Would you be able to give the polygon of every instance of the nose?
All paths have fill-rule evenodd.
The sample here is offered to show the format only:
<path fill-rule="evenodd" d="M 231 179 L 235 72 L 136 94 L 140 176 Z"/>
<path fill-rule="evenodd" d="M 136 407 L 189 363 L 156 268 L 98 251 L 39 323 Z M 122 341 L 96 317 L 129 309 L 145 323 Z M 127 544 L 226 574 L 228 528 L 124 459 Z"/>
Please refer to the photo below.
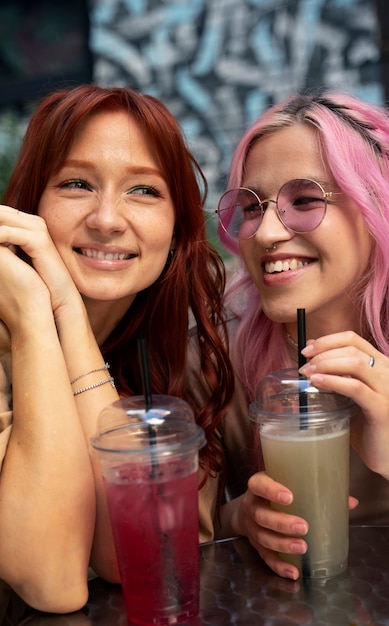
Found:
<path fill-rule="evenodd" d="M 279 218 L 276 207 L 276 200 L 269 199 L 263 202 L 264 208 L 262 219 L 258 229 L 255 235 L 256 242 L 263 248 L 270 248 L 273 243 L 277 242 L 290 240 L 295 234 L 287 228 L 286 228 Z"/>
<path fill-rule="evenodd" d="M 95 205 L 88 215 L 86 221 L 88 228 L 99 231 L 104 236 L 110 235 L 113 233 L 119 233 L 123 232 L 127 229 L 128 225 L 124 212 L 120 206 L 120 201 L 107 194 L 107 195 L 98 198 Z"/>

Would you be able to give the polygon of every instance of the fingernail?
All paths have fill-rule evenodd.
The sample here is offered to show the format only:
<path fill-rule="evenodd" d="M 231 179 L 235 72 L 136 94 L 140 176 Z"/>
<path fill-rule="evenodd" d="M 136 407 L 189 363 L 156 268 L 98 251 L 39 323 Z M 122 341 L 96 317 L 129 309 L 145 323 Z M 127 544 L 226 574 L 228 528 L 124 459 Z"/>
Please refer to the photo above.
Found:
<path fill-rule="evenodd" d="M 294 581 L 297 580 L 299 575 L 298 574 L 295 570 L 290 569 L 286 569 L 285 568 L 284 573 L 285 578 L 288 578 L 294 580 Z"/>
<path fill-rule="evenodd" d="M 315 364 L 308 363 L 299 368 L 299 372 L 305 375 L 310 375 L 314 373 L 316 371 L 317 367 Z"/>
<path fill-rule="evenodd" d="M 300 351 L 305 355 L 307 355 L 313 352 L 313 343 L 309 343 Z"/>
<path fill-rule="evenodd" d="M 324 379 L 323 375 L 319 374 L 315 374 L 311 376 L 311 383 L 314 385 L 319 385 L 323 383 Z"/>
<path fill-rule="evenodd" d="M 307 549 L 305 545 L 299 542 L 295 542 L 290 545 L 290 547 L 291 553 L 296 554 L 303 554 L 305 553 Z"/>
<path fill-rule="evenodd" d="M 306 524 L 302 523 L 296 523 L 293 527 L 293 533 L 295 534 L 304 535 L 308 532 L 308 528 Z"/>
<path fill-rule="evenodd" d="M 290 492 L 280 491 L 278 495 L 278 499 L 279 503 L 284 504 L 290 504 L 292 502 L 293 498 L 292 494 Z"/>

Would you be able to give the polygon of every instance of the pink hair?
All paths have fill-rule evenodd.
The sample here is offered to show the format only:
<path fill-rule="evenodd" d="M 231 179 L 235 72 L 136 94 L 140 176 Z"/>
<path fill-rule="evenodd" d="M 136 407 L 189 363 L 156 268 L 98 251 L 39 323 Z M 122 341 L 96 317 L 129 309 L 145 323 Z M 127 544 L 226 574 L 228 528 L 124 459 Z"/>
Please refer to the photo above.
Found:
<path fill-rule="evenodd" d="M 375 242 L 368 272 L 360 280 L 355 305 L 359 307 L 362 332 L 365 337 L 370 337 L 384 354 L 389 355 L 389 129 L 389 114 L 385 108 L 365 103 L 354 96 L 339 92 L 326 91 L 303 95 L 296 95 L 271 108 L 258 118 L 243 136 L 233 155 L 228 187 L 238 187 L 242 185 L 246 160 L 254 144 L 264 136 L 276 132 L 281 128 L 299 124 L 309 124 L 316 128 L 324 160 L 340 189 L 358 205 L 367 227 Z M 226 301 L 233 307 L 238 294 L 243 295 L 247 304 L 241 312 L 242 322 L 234 344 L 233 358 L 244 383 L 253 398 L 258 381 L 269 371 L 291 366 L 285 343 L 282 324 L 273 322 L 263 313 L 259 293 L 245 269 L 227 292 Z M 219 226 L 219 236 L 224 246 L 235 255 L 239 256 L 237 242 L 232 240 Z M 267 355 L 263 360 L 257 355 Z"/>

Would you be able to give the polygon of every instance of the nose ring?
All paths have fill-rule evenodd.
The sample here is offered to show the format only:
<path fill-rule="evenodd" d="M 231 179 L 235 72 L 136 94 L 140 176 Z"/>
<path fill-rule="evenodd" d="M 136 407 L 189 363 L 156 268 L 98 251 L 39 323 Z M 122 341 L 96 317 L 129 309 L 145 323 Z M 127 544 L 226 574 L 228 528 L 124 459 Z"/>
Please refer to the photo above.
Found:
<path fill-rule="evenodd" d="M 276 250 L 277 248 L 276 244 L 274 242 L 271 247 L 272 248 L 265 248 L 265 252 L 268 253 L 272 250 Z"/>

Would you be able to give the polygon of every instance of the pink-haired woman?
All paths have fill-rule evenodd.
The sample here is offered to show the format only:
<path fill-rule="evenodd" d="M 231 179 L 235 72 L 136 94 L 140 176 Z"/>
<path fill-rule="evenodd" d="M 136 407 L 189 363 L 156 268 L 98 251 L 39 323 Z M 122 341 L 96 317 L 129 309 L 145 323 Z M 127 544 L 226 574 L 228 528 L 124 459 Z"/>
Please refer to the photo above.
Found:
<path fill-rule="evenodd" d="M 297 579 L 298 569 L 280 559 L 278 552 L 305 553 L 306 520 L 270 509 L 270 502 L 289 504 L 293 496 L 287 488 L 274 482 L 263 471 L 254 472 L 252 464 L 253 437 L 248 418 L 248 403 L 254 399 L 257 382 L 270 371 L 298 366 L 296 308 L 305 308 L 308 343 L 302 352 L 308 361 L 301 371 L 320 389 L 338 392 L 352 399 L 360 408 L 359 416 L 352 420 L 350 494 L 359 500 L 359 505 L 351 498 L 350 523 L 389 523 L 389 116 L 386 108 L 367 104 L 355 97 L 343 93 L 319 92 L 295 96 L 273 107 L 257 119 L 243 136 L 233 156 L 228 187 L 218 205 L 219 231 L 223 244 L 243 261 L 241 270 L 227 294 L 226 301 L 234 314 L 231 319 L 231 352 L 237 375 L 235 399 L 222 425 L 222 434 L 227 460 L 227 498 L 215 523 L 216 536 L 246 535 L 270 567 L 282 576 Z M 263 469 L 260 458 L 256 469 Z"/>

